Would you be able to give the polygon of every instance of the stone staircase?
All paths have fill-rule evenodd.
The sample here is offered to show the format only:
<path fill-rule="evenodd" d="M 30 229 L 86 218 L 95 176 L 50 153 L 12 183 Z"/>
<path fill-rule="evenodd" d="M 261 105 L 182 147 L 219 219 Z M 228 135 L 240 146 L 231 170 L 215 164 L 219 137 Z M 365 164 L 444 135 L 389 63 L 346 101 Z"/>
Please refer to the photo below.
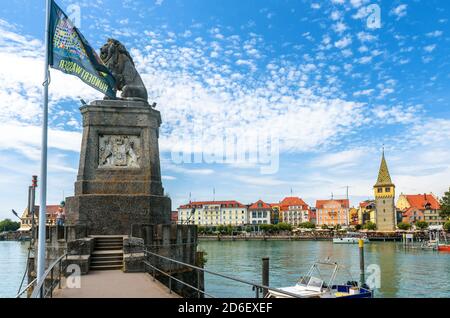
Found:
<path fill-rule="evenodd" d="M 117 270 L 123 268 L 123 236 L 94 236 L 94 250 L 91 256 L 90 270 Z"/>

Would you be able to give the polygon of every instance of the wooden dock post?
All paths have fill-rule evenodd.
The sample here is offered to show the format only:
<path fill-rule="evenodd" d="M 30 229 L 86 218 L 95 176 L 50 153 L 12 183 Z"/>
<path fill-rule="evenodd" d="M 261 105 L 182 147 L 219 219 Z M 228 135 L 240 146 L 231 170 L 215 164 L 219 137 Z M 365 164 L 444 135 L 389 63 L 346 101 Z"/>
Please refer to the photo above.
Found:
<path fill-rule="evenodd" d="M 269 259 L 268 257 L 264 257 L 263 259 L 262 257 L 262 285 L 264 286 L 268 286 L 269 284 Z M 267 295 L 268 291 L 267 289 L 264 289 L 263 293 L 263 297 L 265 297 Z"/>
<path fill-rule="evenodd" d="M 360 267 L 360 285 L 363 286 L 361 285 L 365 284 L 365 273 L 364 254 L 364 241 L 363 239 L 359 239 L 359 249 Z"/>

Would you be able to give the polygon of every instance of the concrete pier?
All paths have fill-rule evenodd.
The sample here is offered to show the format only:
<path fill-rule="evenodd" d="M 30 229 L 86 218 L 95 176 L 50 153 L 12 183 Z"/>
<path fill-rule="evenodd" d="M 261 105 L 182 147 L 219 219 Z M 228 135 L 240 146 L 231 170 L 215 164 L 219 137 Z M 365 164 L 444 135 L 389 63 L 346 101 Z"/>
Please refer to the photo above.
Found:
<path fill-rule="evenodd" d="M 55 289 L 54 298 L 180 298 L 177 294 L 169 292 L 169 289 L 157 280 L 153 281 L 152 277 L 145 273 L 124 273 L 120 270 L 111 270 L 109 271 L 92 271 L 87 275 L 81 276 L 81 288 L 74 288 L 70 289 L 66 287 L 62 289 Z"/>

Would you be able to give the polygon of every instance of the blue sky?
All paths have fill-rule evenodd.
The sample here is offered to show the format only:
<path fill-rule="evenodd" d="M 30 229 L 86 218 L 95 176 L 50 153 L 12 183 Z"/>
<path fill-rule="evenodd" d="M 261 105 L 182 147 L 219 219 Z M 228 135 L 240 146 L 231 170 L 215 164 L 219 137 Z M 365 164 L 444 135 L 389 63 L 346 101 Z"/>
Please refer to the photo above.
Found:
<path fill-rule="evenodd" d="M 384 143 L 391 175 L 399 193 L 415 193 L 432 192 L 440 196 L 450 185 L 450 111 L 449 107 L 450 69 L 449 1 L 419 1 L 331 0 L 327 1 L 275 0 L 237 0 L 80 1 L 58 0 L 58 4 L 66 11 L 73 3 L 81 8 L 80 30 L 96 50 L 111 36 L 122 41 L 130 51 L 149 91 L 150 101 L 157 102 L 163 121 L 160 137 L 161 160 L 164 186 L 172 198 L 174 208 L 190 199 L 199 200 L 212 199 L 214 187 L 217 199 L 236 199 L 246 204 L 261 199 L 275 203 L 292 192 L 312 204 L 318 199 L 344 196 L 347 185 L 352 204 L 371 197 Z M 43 57 L 44 1 L 15 0 L 4 3 L 0 11 L 0 77 L 3 88 L 0 92 L 0 218 L 10 216 L 10 209 L 22 211 L 26 204 L 26 190 L 32 174 L 39 174 L 41 92 Z M 103 97 L 76 78 L 52 70 L 50 117 L 49 203 L 57 203 L 66 195 L 71 195 L 77 172 L 81 133 L 81 122 L 78 99 L 92 100 Z M 203 160 L 197 163 L 179 163 L 172 154 L 191 149 L 198 154 L 222 149 L 224 132 L 250 141 L 267 134 L 276 140 L 278 165 L 274 173 L 262 173 L 261 162 L 252 163 L 247 160 L 231 163 Z M 381 10 L 381 28 L 369 28 L 367 7 L 375 3 Z"/>

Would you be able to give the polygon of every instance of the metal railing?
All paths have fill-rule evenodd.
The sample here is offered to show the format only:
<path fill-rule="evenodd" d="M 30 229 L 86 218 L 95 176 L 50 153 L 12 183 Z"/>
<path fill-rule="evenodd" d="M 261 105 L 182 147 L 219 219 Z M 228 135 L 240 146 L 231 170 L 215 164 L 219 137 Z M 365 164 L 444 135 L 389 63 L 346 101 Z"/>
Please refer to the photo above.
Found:
<path fill-rule="evenodd" d="M 145 256 L 144 264 L 152 269 L 150 273 L 155 281 L 156 277 L 156 271 L 169 279 L 168 286 L 170 294 L 173 291 L 172 280 L 190 288 L 196 292 L 198 299 L 202 295 L 214 298 L 216 297 L 202 290 L 200 284 L 200 274 L 201 272 L 205 273 L 250 286 L 255 293 L 255 298 L 260 298 L 261 293 L 264 297 L 268 291 L 273 291 L 288 297 L 299 298 L 299 296 L 295 294 L 282 290 L 274 288 L 235 277 L 215 272 L 196 266 L 151 252 L 146 249 L 144 250 Z M 178 264 L 196 271 L 197 273 L 197 286 L 194 286 L 179 279 L 171 275 L 171 267 L 168 272 L 167 272 L 159 268 L 151 262 L 149 260 L 149 255 L 151 258 L 155 257 L 170 262 L 170 264 Z"/>
<path fill-rule="evenodd" d="M 37 282 L 37 277 L 33 280 L 23 289 L 16 295 L 16 298 L 22 298 L 20 297 L 31 289 L 33 290 L 30 298 L 53 298 L 53 292 L 56 286 L 61 290 L 62 277 L 65 270 L 67 266 L 67 258 L 68 254 L 64 252 L 64 254 L 54 261 L 48 268 L 44 273 L 42 281 Z M 65 266 L 63 266 L 63 260 L 65 260 Z M 56 269 L 58 269 L 56 273 L 55 272 Z"/>

